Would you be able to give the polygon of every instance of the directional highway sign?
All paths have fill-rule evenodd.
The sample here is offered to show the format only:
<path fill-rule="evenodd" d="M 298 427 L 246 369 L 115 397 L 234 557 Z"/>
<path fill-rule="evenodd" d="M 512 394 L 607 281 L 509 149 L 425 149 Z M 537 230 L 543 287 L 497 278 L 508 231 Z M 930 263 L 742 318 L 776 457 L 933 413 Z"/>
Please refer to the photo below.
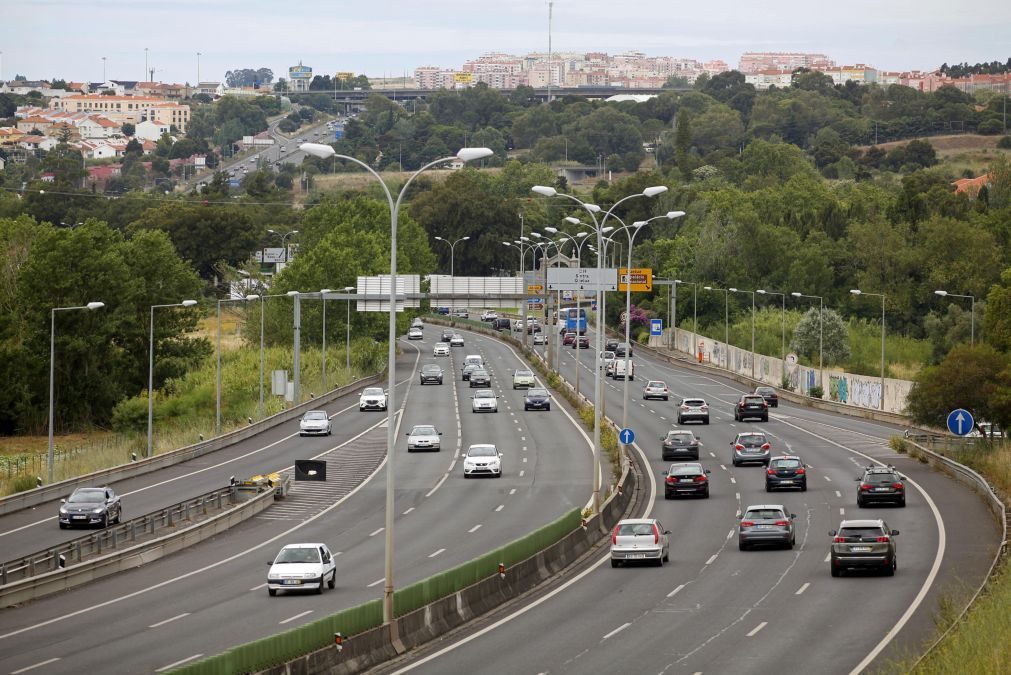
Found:
<path fill-rule="evenodd" d="M 652 268 L 619 268 L 618 272 L 619 276 L 619 291 L 626 291 L 626 284 L 631 283 L 631 291 L 642 292 L 647 292 L 652 290 Z"/>
<path fill-rule="evenodd" d="M 651 319 L 650 324 L 650 336 L 662 336 L 663 332 L 662 319 Z"/>
<path fill-rule="evenodd" d="M 627 445 L 632 444 L 635 438 L 635 434 L 631 428 L 624 428 L 619 431 L 619 440 L 622 444 Z"/>
<path fill-rule="evenodd" d="M 971 432 L 974 428 L 974 420 L 971 413 L 963 409 L 955 409 L 948 414 L 947 419 L 947 427 L 951 433 L 960 436 L 965 436 Z"/>
<path fill-rule="evenodd" d="M 617 270 L 613 269 L 579 268 L 553 268 L 548 268 L 548 281 L 547 286 L 548 290 L 585 290 L 594 291 L 598 290 L 605 291 L 612 291 L 617 290 Z"/>

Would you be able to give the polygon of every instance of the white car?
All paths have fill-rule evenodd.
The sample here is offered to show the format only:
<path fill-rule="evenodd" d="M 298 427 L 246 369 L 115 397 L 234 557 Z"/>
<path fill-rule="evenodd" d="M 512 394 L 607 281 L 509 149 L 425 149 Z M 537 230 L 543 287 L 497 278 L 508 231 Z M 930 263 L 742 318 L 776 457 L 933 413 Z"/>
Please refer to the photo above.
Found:
<path fill-rule="evenodd" d="M 464 477 L 468 478 L 478 475 L 489 475 L 497 478 L 502 476 L 502 454 L 498 451 L 496 446 L 491 444 L 476 444 L 469 447 L 463 459 Z"/>
<path fill-rule="evenodd" d="M 481 321 L 485 322 L 494 320 L 498 318 L 498 315 L 496 311 L 488 310 L 481 314 Z"/>
<path fill-rule="evenodd" d="M 464 338 L 459 334 L 454 333 L 451 338 L 449 342 L 451 347 L 464 347 Z"/>
<path fill-rule="evenodd" d="M 648 381 L 644 387 L 642 396 L 644 400 L 655 398 L 658 398 L 666 401 L 669 400 L 669 389 L 665 382 L 661 381 Z"/>
<path fill-rule="evenodd" d="M 424 337 L 422 329 L 412 327 L 408 332 L 407 336 L 408 340 L 420 340 Z"/>
<path fill-rule="evenodd" d="M 268 595 L 275 596 L 278 590 L 312 590 L 318 594 L 323 592 L 324 581 L 332 590 L 336 584 L 336 567 L 333 556 L 327 546 L 321 543 L 299 543 L 284 546 L 273 561 L 268 563 L 270 567 L 267 583 Z"/>
<path fill-rule="evenodd" d="M 442 432 L 438 431 L 436 427 L 432 425 L 416 425 L 407 433 L 408 441 L 408 453 L 417 450 L 428 450 L 441 451 L 441 438 Z"/>
<path fill-rule="evenodd" d="M 616 567 L 626 562 L 649 561 L 659 566 L 669 559 L 669 531 L 665 530 L 657 519 L 626 519 L 621 521 L 614 527 L 610 552 L 611 566 Z"/>
<path fill-rule="evenodd" d="M 543 345 L 547 344 L 547 336 L 542 333 L 535 333 L 533 337 L 533 345 Z"/>
<path fill-rule="evenodd" d="M 491 412 L 498 413 L 497 402 L 497 397 L 492 389 L 478 389 L 472 398 L 472 412 Z"/>
<path fill-rule="evenodd" d="M 452 316 L 459 318 L 469 318 L 469 314 L 467 309 L 463 308 L 460 308 L 452 310 Z"/>
<path fill-rule="evenodd" d="M 318 410 L 313 410 L 305 413 L 301 419 L 300 424 L 300 436 L 311 435 L 331 435 L 331 423 L 326 411 Z"/>
<path fill-rule="evenodd" d="M 440 342 L 435 344 L 433 351 L 433 356 L 450 356 L 450 347 L 448 343 Z"/>
<path fill-rule="evenodd" d="M 365 388 L 360 396 L 359 411 L 374 410 L 387 411 L 387 394 L 383 389 L 376 387 Z"/>
<path fill-rule="evenodd" d="M 524 328 L 524 324 L 522 320 L 518 319 L 511 322 L 512 326 L 512 332 L 522 332 Z"/>
<path fill-rule="evenodd" d="M 516 370 L 513 375 L 513 381 L 512 383 L 513 389 L 524 388 L 528 389 L 537 386 L 533 372 L 529 370 Z"/>
<path fill-rule="evenodd" d="M 424 322 L 419 316 L 413 319 L 411 327 L 421 329 L 423 330 L 424 326 Z"/>
<path fill-rule="evenodd" d="M 609 365 L 614 361 L 615 355 L 613 351 L 605 351 L 600 354 L 599 361 L 599 368 L 604 369 L 606 374 Z"/>

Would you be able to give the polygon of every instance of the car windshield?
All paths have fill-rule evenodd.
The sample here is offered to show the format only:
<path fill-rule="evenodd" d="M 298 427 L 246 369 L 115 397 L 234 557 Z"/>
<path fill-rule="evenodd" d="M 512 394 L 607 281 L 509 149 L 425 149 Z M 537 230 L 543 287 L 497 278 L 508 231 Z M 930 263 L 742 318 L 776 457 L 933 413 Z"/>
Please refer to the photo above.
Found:
<path fill-rule="evenodd" d="M 691 407 L 700 407 L 705 405 L 705 401 L 701 399 L 686 399 L 683 401 L 683 405 Z"/>
<path fill-rule="evenodd" d="M 772 460 L 772 468 L 793 469 L 800 468 L 802 465 L 800 461 L 796 459 L 781 459 L 777 460 Z"/>
<path fill-rule="evenodd" d="M 646 535 L 653 536 L 654 534 L 654 527 L 652 523 L 621 523 L 618 527 L 617 535 L 622 536 Z"/>
<path fill-rule="evenodd" d="M 480 399 L 489 398 L 495 398 L 495 394 L 493 390 L 484 389 L 486 390 L 479 390 L 475 393 L 474 397 Z"/>
<path fill-rule="evenodd" d="M 285 548 L 280 552 L 275 560 L 275 564 L 286 563 L 319 563 L 321 559 L 318 549 L 307 547 L 295 547 L 291 548 Z"/>
<path fill-rule="evenodd" d="M 775 390 L 770 387 L 758 387 L 755 391 L 756 394 L 763 395 L 770 395 L 775 393 Z"/>
<path fill-rule="evenodd" d="M 428 364 L 423 367 L 422 371 L 427 372 L 441 372 L 441 368 L 437 365 L 432 364 Z"/>
<path fill-rule="evenodd" d="M 881 527 L 876 526 L 868 527 L 846 527 L 840 529 L 838 536 L 848 539 L 875 539 L 884 534 Z"/>
<path fill-rule="evenodd" d="M 381 396 L 384 394 L 384 390 L 377 388 L 367 388 L 363 391 L 363 395 L 368 396 Z"/>
<path fill-rule="evenodd" d="M 661 381 L 649 381 L 646 386 L 649 388 L 665 388 L 666 384 Z"/>
<path fill-rule="evenodd" d="M 326 420 L 328 417 L 326 411 L 310 411 L 304 414 L 304 419 L 309 420 Z"/>
<path fill-rule="evenodd" d="M 743 518 L 745 520 L 767 520 L 786 519 L 783 511 L 776 509 L 749 509 L 745 514 Z"/>
<path fill-rule="evenodd" d="M 86 489 L 84 490 L 77 490 L 72 494 L 68 500 L 68 503 L 103 503 L 105 500 L 105 491 L 101 489 Z"/>
<path fill-rule="evenodd" d="M 667 439 L 669 442 L 688 443 L 692 442 L 694 440 L 694 436 L 689 432 L 668 432 Z"/>
<path fill-rule="evenodd" d="M 530 371 L 524 371 L 520 370 L 522 371 L 516 371 L 515 376 L 518 377 L 533 377 L 533 373 Z"/>
<path fill-rule="evenodd" d="M 865 475 L 864 482 L 871 484 L 890 484 L 898 481 L 898 477 L 892 473 L 869 473 Z"/>
<path fill-rule="evenodd" d="M 548 393 L 546 389 L 529 389 L 527 395 L 529 397 L 547 397 Z"/>
<path fill-rule="evenodd" d="M 679 465 L 674 465 L 670 468 L 669 473 L 671 475 L 696 475 L 704 473 L 702 466 L 699 464 L 681 464 Z"/>
<path fill-rule="evenodd" d="M 739 434 L 737 442 L 746 445 L 760 445 L 766 442 L 765 434 L 757 433 L 750 433 L 746 434 Z"/>
<path fill-rule="evenodd" d="M 614 357 L 614 352 L 612 351 L 607 351 L 603 352 L 601 357 L 605 360 L 613 359 Z"/>
<path fill-rule="evenodd" d="M 469 449 L 468 454 L 469 457 L 488 457 L 497 456 L 497 451 L 495 446 L 487 445 L 483 445 L 479 446 L 473 446 Z"/>
<path fill-rule="evenodd" d="M 461 335 L 457 334 L 453 334 L 452 337 L 452 339 L 457 340 L 463 340 L 463 338 Z"/>

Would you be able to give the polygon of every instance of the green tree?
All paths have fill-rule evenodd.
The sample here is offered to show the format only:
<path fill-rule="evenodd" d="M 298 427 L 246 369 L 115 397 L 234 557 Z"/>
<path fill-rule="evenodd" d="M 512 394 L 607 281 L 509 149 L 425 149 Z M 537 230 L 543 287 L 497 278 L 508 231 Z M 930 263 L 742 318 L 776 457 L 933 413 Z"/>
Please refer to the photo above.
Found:
<path fill-rule="evenodd" d="M 803 316 L 794 330 L 790 343 L 790 349 L 800 354 L 806 355 L 813 364 L 819 353 L 819 340 L 821 340 L 821 350 L 826 364 L 844 362 L 850 357 L 848 326 L 834 309 L 825 309 L 819 318 L 819 308 L 810 308 Z"/>
<path fill-rule="evenodd" d="M 1000 282 L 992 286 L 987 296 L 986 306 L 988 310 L 986 314 L 985 325 L 985 333 L 986 341 L 995 348 L 1003 352 L 1011 352 L 1011 266 L 1001 273 Z"/>
<path fill-rule="evenodd" d="M 987 344 L 978 344 L 974 346 L 962 345 L 954 347 L 940 364 L 923 369 L 916 378 L 907 400 L 907 410 L 916 422 L 942 428 L 947 415 L 953 408 L 963 408 L 971 412 L 976 420 L 991 421 L 1007 429 L 1011 420 L 1011 411 L 1005 403 L 1011 390 L 1011 372 L 1008 357 Z"/>
<path fill-rule="evenodd" d="M 678 167 L 684 180 L 689 180 L 691 175 L 692 166 L 689 160 L 689 155 L 691 144 L 691 125 L 688 113 L 684 110 L 679 110 L 677 118 L 676 129 L 674 142 L 675 148 L 675 160 Z"/>

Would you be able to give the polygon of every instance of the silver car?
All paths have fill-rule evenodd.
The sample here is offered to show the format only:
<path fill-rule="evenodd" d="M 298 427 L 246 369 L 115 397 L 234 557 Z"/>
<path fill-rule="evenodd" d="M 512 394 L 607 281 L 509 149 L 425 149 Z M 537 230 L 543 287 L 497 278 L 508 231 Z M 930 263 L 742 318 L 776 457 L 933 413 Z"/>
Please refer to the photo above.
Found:
<path fill-rule="evenodd" d="M 760 463 L 768 467 L 771 454 L 771 444 L 763 432 L 742 432 L 731 442 L 732 452 L 732 462 L 735 467 L 747 463 Z"/>
<path fill-rule="evenodd" d="M 669 399 L 669 389 L 665 382 L 661 381 L 648 381 L 644 387 L 642 397 L 645 401 L 654 398 L 665 400 L 665 401 Z"/>
<path fill-rule="evenodd" d="M 423 331 L 419 328 L 413 327 L 408 331 L 407 338 L 409 340 L 420 340 L 424 338 Z"/>
<path fill-rule="evenodd" d="M 649 561 L 660 567 L 669 559 L 669 531 L 665 530 L 658 519 L 623 519 L 613 529 L 610 553 L 612 567 L 617 567 L 625 562 Z"/>
<path fill-rule="evenodd" d="M 893 576 L 897 568 L 897 549 L 895 537 L 899 535 L 899 530 L 891 530 L 883 520 L 843 520 L 837 530 L 830 531 L 832 542 L 830 557 L 830 570 L 833 577 L 841 576 L 847 569 L 868 569 L 882 572 L 888 576 Z"/>
<path fill-rule="evenodd" d="M 331 423 L 326 411 L 317 410 L 307 411 L 300 420 L 300 436 L 313 435 L 331 435 Z"/>
<path fill-rule="evenodd" d="M 472 412 L 498 412 L 497 403 L 497 397 L 492 389 L 479 389 L 472 398 Z"/>
<path fill-rule="evenodd" d="M 738 530 L 739 542 L 739 550 L 743 551 L 754 545 L 763 545 L 770 544 L 792 548 L 795 543 L 794 514 L 788 513 L 782 505 L 753 505 L 748 507 L 740 517 Z"/>
<path fill-rule="evenodd" d="M 416 450 L 433 451 L 441 451 L 441 441 L 440 437 L 442 434 L 434 425 L 416 425 L 407 433 L 408 441 L 408 453 Z"/>

